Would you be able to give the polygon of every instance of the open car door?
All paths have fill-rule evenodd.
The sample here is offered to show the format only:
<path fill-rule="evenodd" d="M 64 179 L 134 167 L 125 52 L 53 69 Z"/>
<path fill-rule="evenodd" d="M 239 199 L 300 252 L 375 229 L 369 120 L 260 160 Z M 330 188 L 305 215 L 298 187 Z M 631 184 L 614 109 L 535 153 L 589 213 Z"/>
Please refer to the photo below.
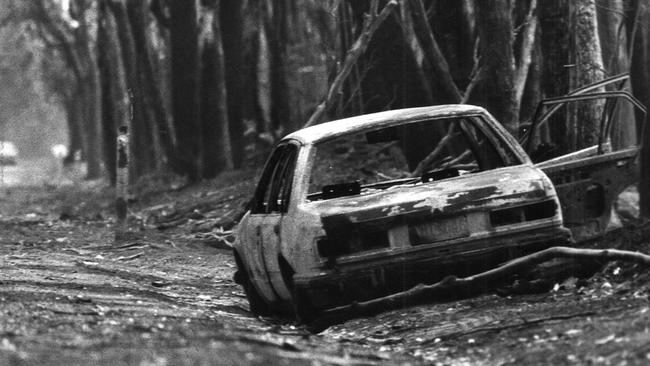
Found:
<path fill-rule="evenodd" d="M 634 113 L 620 113 L 623 107 L 632 107 L 646 113 L 645 107 L 628 92 L 620 90 L 600 92 L 593 92 L 608 85 L 625 82 L 627 75 L 620 75 L 577 90 L 566 96 L 543 100 L 539 104 L 531 123 L 520 141 L 534 163 L 546 173 L 554 184 L 562 206 L 565 226 L 571 230 L 576 241 L 581 241 L 602 235 L 611 229 L 621 226 L 613 206 L 621 192 L 638 180 L 638 152 L 642 149 L 640 145 L 612 147 L 611 132 L 615 125 L 625 122 L 622 118 L 634 118 Z M 541 137 L 544 129 L 553 128 L 552 124 L 563 123 L 568 125 L 570 112 L 580 103 L 595 102 L 602 103 L 602 112 L 598 125 L 598 138 L 595 144 L 576 151 L 563 151 L 552 141 Z"/>

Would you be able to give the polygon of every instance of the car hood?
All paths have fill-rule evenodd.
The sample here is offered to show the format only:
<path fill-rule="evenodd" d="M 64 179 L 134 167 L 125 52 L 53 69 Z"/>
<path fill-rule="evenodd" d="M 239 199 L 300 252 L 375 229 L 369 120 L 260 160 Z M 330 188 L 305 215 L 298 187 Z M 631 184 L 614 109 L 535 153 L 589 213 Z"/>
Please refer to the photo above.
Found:
<path fill-rule="evenodd" d="M 422 184 L 397 186 L 369 194 L 338 198 L 308 203 L 309 211 L 320 214 L 324 230 L 333 229 L 340 230 L 347 226 L 373 222 L 373 226 L 386 224 L 410 217 L 444 216 L 460 212 L 466 212 L 523 203 L 527 201 L 536 201 L 554 195 L 548 191 L 553 189 L 542 172 L 531 166 L 517 166 L 498 169 Z"/>

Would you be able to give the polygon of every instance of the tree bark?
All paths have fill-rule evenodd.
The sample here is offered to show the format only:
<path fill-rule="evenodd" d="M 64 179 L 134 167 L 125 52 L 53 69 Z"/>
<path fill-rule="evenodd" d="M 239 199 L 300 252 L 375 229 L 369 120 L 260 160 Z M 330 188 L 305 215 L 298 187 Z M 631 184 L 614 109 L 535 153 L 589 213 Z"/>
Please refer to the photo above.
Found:
<path fill-rule="evenodd" d="M 620 74 L 629 70 L 629 55 L 627 47 L 627 37 L 624 31 L 624 26 L 625 8 L 623 0 L 596 0 L 599 29 L 599 33 L 603 58 L 603 63 L 608 76 Z M 611 137 L 612 147 L 616 150 L 632 146 L 636 143 L 636 127 L 634 119 L 634 108 L 628 103 L 619 103 L 615 118 L 619 123 L 613 126 Z"/>
<path fill-rule="evenodd" d="M 468 95 L 464 93 L 472 79 L 473 72 L 475 68 L 475 47 L 477 43 L 476 22 L 476 17 L 474 0 L 423 0 L 426 10 L 425 15 L 440 50 L 447 62 L 452 79 L 460 91 L 464 99 L 468 100 Z M 443 89 L 439 80 L 435 80 L 433 88 L 439 90 Z"/>
<path fill-rule="evenodd" d="M 573 51 L 573 57 L 575 65 L 573 76 L 573 89 L 604 79 L 604 68 L 598 32 L 598 25 L 595 0 L 572 0 L 570 4 L 573 31 L 571 33 L 574 38 L 572 43 Z M 599 101 L 582 102 L 577 106 L 575 128 L 571 128 L 569 132 L 572 147 L 579 149 L 591 146 L 598 143 L 599 125 L 603 104 Z"/>
<path fill-rule="evenodd" d="M 198 38 L 199 34 L 198 19 L 198 0 L 170 0 L 170 32 L 171 50 L 172 110 L 176 135 L 178 162 L 183 174 L 187 176 L 189 182 L 197 182 L 201 176 L 199 161 L 201 149 L 200 142 L 200 66 Z"/>
<path fill-rule="evenodd" d="M 540 10 L 541 46 L 543 57 L 541 84 L 543 97 L 547 98 L 565 95 L 569 92 L 569 37 L 570 33 L 569 24 L 569 0 L 544 0 L 539 2 Z M 557 145 L 559 150 L 566 153 L 570 151 L 570 144 L 568 140 L 567 114 L 555 113 L 550 119 L 548 124 L 552 142 Z"/>
<path fill-rule="evenodd" d="M 116 181 L 116 148 L 117 128 L 116 113 L 113 96 L 115 87 L 112 82 L 114 73 L 113 70 L 115 60 L 111 60 L 110 49 L 115 46 L 111 44 L 111 36 L 107 33 L 111 30 L 107 23 L 109 22 L 105 0 L 98 4 L 97 25 L 98 32 L 97 43 L 97 49 L 98 53 L 97 58 L 102 94 L 102 127 L 104 142 L 104 160 L 110 184 L 115 187 Z"/>
<path fill-rule="evenodd" d="M 517 103 L 516 110 L 519 117 L 521 102 L 528 78 L 529 74 L 529 70 L 536 41 L 538 19 L 536 14 L 537 8 L 537 0 L 531 0 L 527 14 L 522 25 L 521 33 L 522 33 L 519 55 L 514 77 L 515 99 Z"/>
<path fill-rule="evenodd" d="M 296 127 L 291 119 L 289 95 L 289 86 L 287 78 L 289 34 L 289 14 L 290 0 L 277 0 L 272 2 L 270 14 L 267 14 L 267 28 L 270 54 L 271 110 L 271 124 L 274 130 L 279 130 L 288 133 L 296 129 Z"/>
<path fill-rule="evenodd" d="M 201 119 L 202 127 L 202 136 L 204 149 L 203 164 L 203 178 L 214 178 L 221 170 L 229 170 L 233 168 L 232 153 L 230 142 L 228 119 L 228 105 L 225 78 L 224 55 L 222 45 L 220 22 L 220 0 L 211 1 L 209 8 L 204 11 L 202 42 L 203 46 L 202 53 L 202 102 L 203 106 Z"/>
<path fill-rule="evenodd" d="M 138 57 L 135 46 L 132 30 L 124 0 L 111 0 L 111 7 L 117 26 L 117 32 L 121 48 L 121 57 L 124 68 L 126 85 L 129 91 L 131 114 L 131 123 L 128 130 L 132 144 L 131 150 L 133 158 L 130 162 L 129 178 L 133 184 L 141 176 L 153 170 L 155 155 L 150 119 L 146 112 L 146 105 L 140 71 Z"/>
<path fill-rule="evenodd" d="M 141 84 L 147 115 L 149 119 L 148 127 L 157 132 L 157 138 L 164 153 L 163 161 L 174 171 L 178 172 L 179 168 L 176 159 L 176 154 L 173 136 L 174 132 L 167 106 L 163 97 L 161 81 L 155 75 L 151 41 L 147 36 L 147 1 L 128 1 L 127 7 L 134 45 L 134 50 L 137 55 L 138 63 L 139 75 L 142 82 Z"/>
<path fill-rule="evenodd" d="M 480 63 L 483 75 L 482 81 L 478 90 L 481 102 L 513 135 L 517 135 L 518 125 L 518 117 L 516 93 L 514 81 L 515 69 L 513 49 L 511 7 L 509 2 L 504 0 L 483 0 L 475 2 L 477 13 L 477 26 L 480 42 Z"/>
<path fill-rule="evenodd" d="M 633 93 L 646 107 L 650 106 L 650 27 L 650 0 L 632 0 L 629 8 L 627 29 L 631 55 L 630 77 Z M 646 219 L 650 218 L 650 126 L 650 114 L 637 113 L 637 130 L 640 137 L 640 141 L 643 145 L 640 157 L 640 178 L 639 185 L 640 199 L 640 215 Z"/>
<path fill-rule="evenodd" d="M 264 22 L 261 7 L 264 5 L 260 2 L 249 2 L 244 12 L 244 22 L 242 49 L 244 62 L 242 66 L 242 82 L 243 96 L 242 101 L 243 119 L 249 121 L 255 121 L 258 132 L 264 132 L 264 117 L 259 96 L 260 85 L 258 67 L 260 55 L 260 32 L 264 31 Z M 222 47 L 223 53 L 223 39 L 221 39 Z M 219 31 L 221 31 L 221 24 L 219 24 Z"/>
<path fill-rule="evenodd" d="M 228 104 L 228 113 L 229 133 L 231 140 L 233 168 L 237 169 L 243 166 L 245 153 L 243 135 L 244 130 L 242 94 L 243 90 L 242 66 L 244 62 L 242 46 L 243 40 L 243 3 L 239 0 L 221 0 L 220 22 L 225 60 L 225 76 Z"/>
<path fill-rule="evenodd" d="M 437 81 L 436 85 L 441 85 L 444 95 L 437 98 L 444 100 L 444 103 L 459 103 L 462 98 L 461 94 L 451 75 L 449 66 L 445 57 L 442 53 L 435 38 L 433 31 L 429 23 L 424 5 L 423 0 L 410 0 L 409 2 L 414 21 L 414 26 L 416 34 L 426 54 L 426 58 L 430 65 Z"/>

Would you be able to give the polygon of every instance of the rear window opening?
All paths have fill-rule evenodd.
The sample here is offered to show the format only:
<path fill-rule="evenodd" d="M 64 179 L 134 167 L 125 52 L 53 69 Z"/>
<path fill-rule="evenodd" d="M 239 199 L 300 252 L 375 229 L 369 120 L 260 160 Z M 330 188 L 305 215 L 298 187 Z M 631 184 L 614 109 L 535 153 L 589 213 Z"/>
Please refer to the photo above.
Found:
<path fill-rule="evenodd" d="M 485 134 L 486 125 L 480 116 L 462 116 L 416 122 L 341 136 L 315 145 L 315 153 L 307 199 L 311 201 L 366 194 L 398 185 L 427 183 L 521 163 L 508 145 L 499 139 L 496 134 Z"/>

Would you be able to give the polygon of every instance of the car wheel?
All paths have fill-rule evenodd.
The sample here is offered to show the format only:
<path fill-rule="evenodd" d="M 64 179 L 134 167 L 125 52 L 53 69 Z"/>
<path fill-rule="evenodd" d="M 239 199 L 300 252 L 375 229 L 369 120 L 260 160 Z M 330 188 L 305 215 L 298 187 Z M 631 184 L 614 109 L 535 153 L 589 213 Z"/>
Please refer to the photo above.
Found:
<path fill-rule="evenodd" d="M 269 307 L 257 291 L 250 279 L 237 252 L 235 250 L 235 258 L 237 266 L 237 270 L 234 276 L 235 282 L 241 285 L 243 288 L 249 303 L 249 308 L 251 312 L 257 315 L 265 316 L 272 315 L 272 312 Z"/>

